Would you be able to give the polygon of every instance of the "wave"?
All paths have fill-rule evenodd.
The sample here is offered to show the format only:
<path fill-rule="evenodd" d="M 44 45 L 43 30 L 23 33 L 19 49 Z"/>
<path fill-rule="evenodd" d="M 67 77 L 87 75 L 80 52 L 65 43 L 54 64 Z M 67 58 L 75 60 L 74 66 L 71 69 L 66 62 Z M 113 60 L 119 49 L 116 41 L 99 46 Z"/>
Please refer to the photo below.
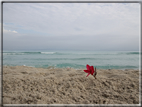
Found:
<path fill-rule="evenodd" d="M 32 55 L 37 54 L 55 54 L 57 52 L 3 52 L 3 55 L 23 55 L 34 54 Z"/>
<path fill-rule="evenodd" d="M 81 69 L 86 69 L 86 65 L 82 64 L 68 63 L 62 63 L 54 65 L 49 65 L 37 66 L 35 67 L 49 68 L 49 67 L 56 68 L 66 68 L 70 67 L 68 68 Z M 113 65 L 109 65 L 111 66 L 105 65 L 101 65 L 103 66 L 97 65 L 91 65 L 97 68 L 98 69 L 122 69 L 120 70 L 129 69 L 139 69 L 139 66 L 133 66 L 125 65 L 127 66 Z"/>
<path fill-rule="evenodd" d="M 87 53 L 76 53 L 62 52 L 3 52 L 3 55 L 23 55 L 34 54 L 32 55 L 36 54 L 40 54 L 53 55 L 51 54 L 58 55 L 74 55 L 85 54 Z M 91 54 L 91 53 L 90 52 L 90 54 Z"/>
<path fill-rule="evenodd" d="M 24 53 L 19 53 L 7 52 L 3 52 L 3 55 L 24 55 Z"/>
<path fill-rule="evenodd" d="M 106 59 L 100 58 L 34 58 L 30 60 L 35 60 L 39 61 L 44 60 L 58 60 L 56 61 L 63 60 L 67 60 L 70 61 L 68 60 L 72 61 L 76 61 L 74 60 L 79 61 L 83 60 L 81 61 L 88 60 L 111 60 L 109 59 L 108 59 L 104 58 Z M 28 60 L 30 58 L 25 58 L 25 60 Z"/>
<path fill-rule="evenodd" d="M 55 54 L 57 52 L 39 52 L 42 54 Z"/>
<path fill-rule="evenodd" d="M 81 69 L 86 69 L 86 65 L 77 64 L 69 63 L 61 63 L 63 64 L 49 65 L 37 65 L 34 67 L 39 68 L 68 68 Z M 94 66 L 94 69 L 96 67 L 98 69 L 122 69 L 120 70 L 129 69 L 139 69 L 139 67 L 135 66 L 107 66 L 103 65 L 105 66 Z"/>
<path fill-rule="evenodd" d="M 53 55 L 51 54 L 58 55 L 117 55 L 115 54 L 104 54 L 90 53 L 68 53 L 64 52 L 66 53 L 60 52 L 3 52 L 3 55 L 23 55 L 34 54 L 32 55 L 36 54 L 40 54 Z"/>
<path fill-rule="evenodd" d="M 39 68 L 69 68 L 67 67 L 78 69 L 86 69 L 86 64 L 82 64 L 68 63 L 64 63 L 50 64 L 21 64 L 23 63 L 19 64 L 7 64 L 5 63 L 2 65 L 7 66 L 27 66 Z M 94 65 L 90 65 L 96 67 L 98 69 L 123 69 L 121 70 L 128 69 L 139 69 L 139 66 L 134 66 L 126 65 L 122 66 L 124 65 L 96 65 L 92 64 Z"/>
<path fill-rule="evenodd" d="M 68 55 L 73 53 L 69 53 L 59 52 L 3 52 L 3 55 L 23 55 L 34 54 L 32 55 L 36 54 L 40 54 L 53 55 L 51 54 L 58 55 Z"/>
<path fill-rule="evenodd" d="M 139 52 L 114 52 L 110 53 L 106 52 L 107 53 L 102 52 L 101 54 L 101 52 L 97 53 L 98 52 L 94 53 L 90 53 L 82 52 L 83 53 L 79 52 L 81 53 L 71 52 L 3 52 L 3 55 L 25 55 L 34 54 L 32 55 L 39 54 L 52 55 L 122 55 L 122 54 L 126 55 L 124 54 L 128 55 L 135 54 L 139 54 Z"/>

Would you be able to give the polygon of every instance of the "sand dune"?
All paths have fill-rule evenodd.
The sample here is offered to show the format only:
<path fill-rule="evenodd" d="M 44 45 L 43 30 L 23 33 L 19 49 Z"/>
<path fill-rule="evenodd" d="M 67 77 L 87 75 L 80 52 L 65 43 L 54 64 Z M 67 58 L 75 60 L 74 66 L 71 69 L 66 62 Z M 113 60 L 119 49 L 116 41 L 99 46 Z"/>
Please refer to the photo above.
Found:
<path fill-rule="evenodd" d="M 97 70 L 97 79 L 96 79 L 91 75 L 87 76 L 86 78 L 87 73 L 86 73 L 82 70 L 76 70 L 71 68 L 69 69 L 66 68 L 62 69 L 59 68 L 55 69 L 47 69 L 30 67 L 22 66 L 11 67 L 9 66 L 4 66 L 3 69 L 3 104 L 139 104 L 139 71 L 137 70 L 117 70 L 113 69 L 107 70 Z"/>

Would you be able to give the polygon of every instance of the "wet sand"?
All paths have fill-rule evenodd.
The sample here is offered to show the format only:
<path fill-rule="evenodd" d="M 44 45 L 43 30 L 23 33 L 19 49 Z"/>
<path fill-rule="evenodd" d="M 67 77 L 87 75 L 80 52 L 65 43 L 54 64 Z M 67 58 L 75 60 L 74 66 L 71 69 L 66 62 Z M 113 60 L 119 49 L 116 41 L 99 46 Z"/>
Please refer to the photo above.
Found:
<path fill-rule="evenodd" d="M 87 78 L 87 73 L 86 73 L 82 70 L 77 70 L 72 68 L 68 68 L 60 69 L 62 68 L 51 69 L 53 68 L 47 69 L 30 67 L 22 66 L 17 66 L 13 67 L 9 66 L 4 66 L 3 69 L 3 104 L 139 104 L 139 72 L 140 71 L 131 69 L 127 70 L 118 70 L 114 69 L 98 70 L 97 68 L 97 79 L 96 79 L 91 75 L 90 74 Z"/>

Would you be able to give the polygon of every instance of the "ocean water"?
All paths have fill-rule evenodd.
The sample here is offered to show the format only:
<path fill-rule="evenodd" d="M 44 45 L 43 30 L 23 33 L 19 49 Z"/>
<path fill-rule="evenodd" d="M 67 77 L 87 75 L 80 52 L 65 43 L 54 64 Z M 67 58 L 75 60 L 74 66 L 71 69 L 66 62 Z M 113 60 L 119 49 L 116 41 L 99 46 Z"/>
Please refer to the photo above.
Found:
<path fill-rule="evenodd" d="M 119 52 L 113 51 L 98 51 L 100 52 L 94 51 L 14 51 L 12 52 L 8 51 L 4 51 L 3 54 L 3 65 L 12 66 L 22 66 L 22 65 L 26 66 L 30 66 L 40 68 L 47 68 L 51 67 L 60 68 L 64 68 L 69 67 L 77 69 L 86 69 L 86 64 L 88 64 L 97 68 L 98 69 L 139 69 L 140 52 L 123 52 L 117 51 Z"/>

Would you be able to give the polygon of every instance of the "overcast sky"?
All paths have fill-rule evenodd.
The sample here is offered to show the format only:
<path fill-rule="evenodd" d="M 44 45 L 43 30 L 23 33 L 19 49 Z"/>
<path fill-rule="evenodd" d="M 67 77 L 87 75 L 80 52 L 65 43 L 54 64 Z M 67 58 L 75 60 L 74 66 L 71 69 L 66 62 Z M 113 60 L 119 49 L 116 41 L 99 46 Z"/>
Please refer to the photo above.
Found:
<path fill-rule="evenodd" d="M 136 3 L 100 3 L 102 4 L 96 3 L 3 3 L 3 44 L 4 50 L 84 50 L 107 51 L 139 51 L 140 31 L 140 4 Z"/>

